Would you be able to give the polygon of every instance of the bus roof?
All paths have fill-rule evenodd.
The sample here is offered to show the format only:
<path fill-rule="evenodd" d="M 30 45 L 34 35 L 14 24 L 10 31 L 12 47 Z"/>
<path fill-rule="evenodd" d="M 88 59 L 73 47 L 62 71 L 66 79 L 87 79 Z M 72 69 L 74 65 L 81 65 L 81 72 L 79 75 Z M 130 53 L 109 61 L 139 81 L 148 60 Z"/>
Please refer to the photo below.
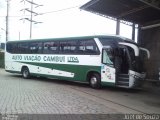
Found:
<path fill-rule="evenodd" d="M 122 41 L 129 42 L 135 44 L 136 44 L 133 40 L 117 35 L 94 35 L 92 36 L 84 36 L 70 37 L 56 38 L 50 38 L 36 39 L 22 40 L 7 41 L 7 43 L 10 42 L 8 43 L 20 42 L 24 42 L 28 41 L 26 42 L 40 41 L 44 41 L 59 40 L 63 40 L 61 41 L 66 40 L 75 40 L 86 39 L 101 38 L 114 38 L 116 40 L 116 38 L 119 38 L 117 40 Z"/>

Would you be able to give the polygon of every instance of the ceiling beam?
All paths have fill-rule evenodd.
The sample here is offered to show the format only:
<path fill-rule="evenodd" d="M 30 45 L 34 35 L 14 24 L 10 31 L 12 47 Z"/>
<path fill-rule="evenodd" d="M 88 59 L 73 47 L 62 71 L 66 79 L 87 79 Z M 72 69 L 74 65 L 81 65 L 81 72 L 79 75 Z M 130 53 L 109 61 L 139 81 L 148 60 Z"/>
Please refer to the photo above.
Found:
<path fill-rule="evenodd" d="M 85 10 L 99 1 L 101 0 L 92 0 L 90 1 L 79 8 Z"/>
<path fill-rule="evenodd" d="M 138 0 L 156 9 L 160 10 L 160 0 Z"/>
<path fill-rule="evenodd" d="M 147 8 L 151 6 L 146 5 L 144 6 L 140 6 L 142 7 L 135 8 L 123 13 L 116 17 L 118 18 L 122 18 L 126 16 L 137 12 Z"/>

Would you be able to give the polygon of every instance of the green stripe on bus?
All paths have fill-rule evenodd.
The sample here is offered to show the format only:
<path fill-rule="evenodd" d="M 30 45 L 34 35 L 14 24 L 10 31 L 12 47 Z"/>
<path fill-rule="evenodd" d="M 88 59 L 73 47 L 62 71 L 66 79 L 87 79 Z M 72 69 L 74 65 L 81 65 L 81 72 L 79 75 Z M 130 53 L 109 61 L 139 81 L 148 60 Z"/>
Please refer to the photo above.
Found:
<path fill-rule="evenodd" d="M 32 65 L 39 67 L 42 67 L 52 69 L 63 71 L 68 72 L 74 73 L 75 74 L 74 78 L 69 78 L 72 80 L 82 81 L 86 81 L 86 77 L 88 72 L 93 71 L 98 72 L 100 75 L 101 71 L 101 67 L 99 66 L 95 66 L 79 65 L 63 64 L 58 64 L 44 63 L 28 62 L 20 62 L 22 63 Z"/>

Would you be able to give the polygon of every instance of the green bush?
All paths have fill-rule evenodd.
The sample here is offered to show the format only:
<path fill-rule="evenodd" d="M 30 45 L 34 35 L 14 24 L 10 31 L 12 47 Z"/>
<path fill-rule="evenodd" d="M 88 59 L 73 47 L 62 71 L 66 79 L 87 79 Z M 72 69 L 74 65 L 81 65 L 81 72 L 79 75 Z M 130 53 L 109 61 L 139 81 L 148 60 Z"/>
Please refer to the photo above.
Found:
<path fill-rule="evenodd" d="M 0 68 L 4 68 L 4 53 L 2 52 L 0 52 Z"/>

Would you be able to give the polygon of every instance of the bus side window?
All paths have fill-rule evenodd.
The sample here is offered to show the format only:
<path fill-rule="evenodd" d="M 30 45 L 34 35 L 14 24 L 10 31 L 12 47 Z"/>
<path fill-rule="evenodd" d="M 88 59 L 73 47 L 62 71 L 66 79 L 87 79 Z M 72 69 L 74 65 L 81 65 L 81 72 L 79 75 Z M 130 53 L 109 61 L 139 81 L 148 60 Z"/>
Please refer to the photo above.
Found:
<path fill-rule="evenodd" d="M 58 41 L 52 41 L 50 42 L 44 42 L 43 47 L 43 53 L 46 54 L 51 54 L 58 53 L 59 45 Z"/>
<path fill-rule="evenodd" d="M 66 41 L 61 41 L 60 44 L 60 53 L 64 53 L 64 46 L 66 46 Z"/>
<path fill-rule="evenodd" d="M 31 54 L 35 54 L 35 53 L 39 54 L 42 53 L 42 42 L 31 42 L 29 45 L 29 49 Z"/>
<path fill-rule="evenodd" d="M 13 43 L 7 43 L 6 48 L 7 52 L 12 53 L 13 53 Z"/>
<path fill-rule="evenodd" d="M 55 42 L 51 42 L 50 45 L 49 49 L 50 53 L 58 53 L 59 47 L 59 42 L 57 41 Z"/>
<path fill-rule="evenodd" d="M 20 50 L 15 52 L 20 53 L 26 54 L 29 53 L 28 48 L 29 47 L 28 43 L 24 43 L 26 42 L 22 43 L 18 43 L 18 49 Z"/>
<path fill-rule="evenodd" d="M 60 44 L 60 53 L 64 54 L 68 54 L 73 53 L 73 55 L 76 51 L 77 47 L 77 41 L 71 40 L 67 41 L 61 41 Z"/>
<path fill-rule="evenodd" d="M 17 53 L 18 51 L 18 44 L 14 43 L 12 44 L 11 45 L 11 53 Z"/>
<path fill-rule="evenodd" d="M 95 40 L 81 40 L 79 41 L 78 52 L 80 54 L 94 54 L 92 55 L 96 54 L 99 54 L 99 50 L 95 42 L 93 41 Z"/>
<path fill-rule="evenodd" d="M 70 53 L 76 53 L 77 49 L 77 41 L 68 41 L 68 45 L 70 50 Z"/>

